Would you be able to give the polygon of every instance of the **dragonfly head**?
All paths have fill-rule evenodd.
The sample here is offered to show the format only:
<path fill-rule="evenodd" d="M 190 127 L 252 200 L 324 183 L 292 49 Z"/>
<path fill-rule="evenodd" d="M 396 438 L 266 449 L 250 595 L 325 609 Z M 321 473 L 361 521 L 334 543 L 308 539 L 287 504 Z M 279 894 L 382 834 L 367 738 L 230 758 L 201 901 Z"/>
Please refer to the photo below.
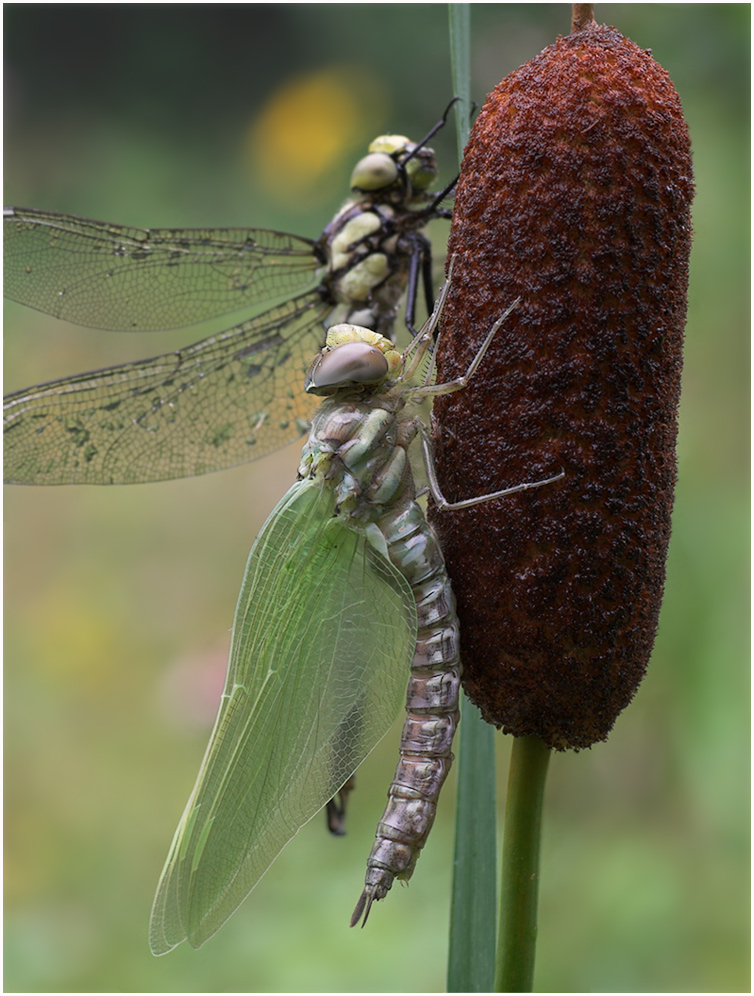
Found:
<path fill-rule="evenodd" d="M 333 394 L 342 388 L 366 385 L 378 385 L 397 376 L 402 368 L 402 357 L 390 340 L 362 326 L 345 323 L 333 326 L 328 330 L 326 344 L 310 366 L 305 379 L 306 393 L 325 396 Z"/>
<path fill-rule="evenodd" d="M 419 148 L 406 137 L 398 135 L 385 135 L 377 138 L 369 145 L 369 153 L 356 164 L 351 177 L 351 189 L 367 192 L 387 191 L 393 186 L 416 193 L 424 192 L 437 178 L 438 170 L 434 151 L 426 146 Z"/>

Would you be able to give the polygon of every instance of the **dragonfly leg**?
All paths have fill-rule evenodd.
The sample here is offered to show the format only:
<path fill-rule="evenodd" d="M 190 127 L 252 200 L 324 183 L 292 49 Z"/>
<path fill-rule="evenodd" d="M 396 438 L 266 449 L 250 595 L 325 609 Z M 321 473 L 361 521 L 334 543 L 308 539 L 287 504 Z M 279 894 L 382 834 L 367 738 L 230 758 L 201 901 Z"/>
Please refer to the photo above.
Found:
<path fill-rule="evenodd" d="M 494 492 L 455 502 L 449 502 L 442 493 L 436 471 L 431 435 L 423 423 L 417 419 L 417 426 L 422 436 L 422 446 L 430 491 L 439 510 L 456 510 L 466 508 L 522 491 L 553 483 L 566 475 L 562 468 L 558 474 L 538 481 L 527 482 Z M 465 375 L 448 382 L 433 385 L 429 384 L 433 370 L 436 351 L 432 353 L 432 359 L 423 385 L 409 390 L 413 400 L 456 392 L 465 388 L 480 365 L 494 337 L 504 322 L 519 302 L 518 297 L 493 325 L 469 366 Z M 451 259 L 447 278 L 432 315 L 421 331 L 425 334 L 431 334 L 438 322 L 449 290 L 455 258 L 455 254 Z M 423 356 L 429 346 L 422 343 L 417 347 L 417 354 Z M 417 358 L 415 354 L 410 365 L 415 369 Z"/>
<path fill-rule="evenodd" d="M 345 826 L 347 803 L 348 797 L 355 787 L 355 776 L 351 776 L 344 784 L 337 794 L 326 805 L 326 818 L 328 830 L 334 835 L 340 836 L 345 835 L 346 831 Z"/>
<path fill-rule="evenodd" d="M 432 218 L 439 217 L 451 218 L 452 214 L 450 210 L 441 208 L 440 204 L 455 188 L 458 178 L 458 173 L 439 193 L 433 195 L 431 202 L 420 212 Z M 461 98 L 455 96 L 448 104 L 443 114 L 441 121 L 437 123 L 417 146 L 415 150 L 404 161 L 403 166 L 411 158 L 418 154 L 419 150 L 446 124 L 450 110 Z M 472 114 L 476 109 L 476 103 L 472 103 Z M 431 311 L 431 302 L 426 310 Z"/>
<path fill-rule="evenodd" d="M 414 233 L 412 238 L 413 246 L 410 257 L 410 265 L 406 298 L 405 325 L 414 339 L 419 335 L 414 325 L 417 293 L 420 282 L 423 286 L 427 312 L 430 316 L 434 309 L 434 297 L 432 283 L 432 259 L 430 243 L 419 233 Z"/>
<path fill-rule="evenodd" d="M 413 377 L 427 352 L 436 340 L 434 334 L 439 322 L 450 288 L 456 255 L 454 253 L 449 263 L 447 277 L 441 288 L 431 313 L 426 321 L 404 352 L 403 357 L 403 370 L 397 381 L 401 382 L 408 382 Z M 425 386 L 408 389 L 407 393 L 413 398 L 425 396 L 427 390 L 426 383 L 431 377 L 434 366 L 434 358 L 429 366 L 425 380 Z"/>
<path fill-rule="evenodd" d="M 468 384 L 481 363 L 496 334 L 502 325 L 521 300 L 519 296 L 493 325 L 481 346 L 472 360 L 465 374 L 458 378 L 444 383 L 432 385 L 428 383 L 434 366 L 434 353 L 432 362 L 423 386 L 409 389 L 413 399 L 420 399 L 452 393 L 464 389 Z M 452 261 L 445 284 L 432 317 L 435 319 L 432 330 L 437 323 L 449 288 L 452 271 Z"/>
<path fill-rule="evenodd" d="M 429 490 L 438 509 L 443 511 L 465 509 L 495 499 L 504 497 L 519 492 L 543 486 L 557 481 L 565 477 L 565 471 L 561 469 L 558 474 L 538 481 L 522 483 L 494 492 L 455 502 L 449 502 L 442 493 L 436 471 L 431 435 L 425 426 L 419 422 L 419 428 L 422 440 L 422 449 L 427 471 Z"/>
<path fill-rule="evenodd" d="M 416 157 L 421 149 L 425 147 L 432 137 L 447 124 L 447 119 L 451 109 L 461 98 L 455 95 L 450 101 L 444 111 L 441 120 L 435 124 L 423 138 L 418 142 L 413 150 L 403 161 L 404 167 L 411 159 Z"/>
<path fill-rule="evenodd" d="M 427 314 L 431 315 L 434 309 L 434 297 L 432 275 L 432 260 L 431 251 L 424 253 L 421 260 L 422 266 L 422 281 L 425 294 L 425 301 Z"/>

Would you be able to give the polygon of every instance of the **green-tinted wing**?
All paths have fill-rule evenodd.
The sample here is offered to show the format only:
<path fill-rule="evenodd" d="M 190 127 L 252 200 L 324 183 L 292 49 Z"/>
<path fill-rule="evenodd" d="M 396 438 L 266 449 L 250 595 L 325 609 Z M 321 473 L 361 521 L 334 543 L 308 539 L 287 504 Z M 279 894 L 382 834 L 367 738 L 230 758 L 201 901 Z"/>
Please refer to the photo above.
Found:
<path fill-rule="evenodd" d="M 4 400 L 4 478 L 7 484 L 117 484 L 156 481 L 203 474 L 253 460 L 303 435 L 316 402 L 303 391 L 303 373 L 324 340 L 322 322 L 330 309 L 315 295 L 305 293 L 231 329 L 170 354 L 58 380 L 9 394 Z"/>
<path fill-rule="evenodd" d="M 170 849 L 152 910 L 150 944 L 154 954 L 164 954 L 186 938 L 196 948 L 214 934 L 245 898 L 290 838 L 331 799 L 387 730 L 402 704 L 416 639 L 416 605 L 408 582 L 368 540 L 334 516 L 334 497 L 328 487 L 309 480 L 295 484 L 269 517 L 250 554 L 235 616 L 228 673 L 219 712 L 196 784 Z"/>
<path fill-rule="evenodd" d="M 255 229 L 136 229 L 59 213 L 22 208 L 4 208 L 4 294 L 11 299 L 54 316 L 81 325 L 114 330 L 156 330 L 189 325 L 248 306 L 299 293 L 314 280 L 314 272 L 320 265 L 313 241 L 284 233 Z"/>

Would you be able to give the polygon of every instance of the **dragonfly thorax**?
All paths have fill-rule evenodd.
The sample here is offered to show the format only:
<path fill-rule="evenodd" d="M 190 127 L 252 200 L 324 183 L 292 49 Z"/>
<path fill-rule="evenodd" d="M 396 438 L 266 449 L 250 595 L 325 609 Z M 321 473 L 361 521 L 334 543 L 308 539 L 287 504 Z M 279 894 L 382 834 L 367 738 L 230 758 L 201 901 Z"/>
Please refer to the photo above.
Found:
<path fill-rule="evenodd" d="M 424 267 L 422 279 L 426 288 L 431 283 L 430 270 L 431 248 L 422 230 L 430 218 L 446 215 L 427 190 L 438 176 L 435 153 L 431 148 L 411 142 L 402 135 L 383 135 L 369 145 L 368 154 L 357 163 L 352 176 L 352 194 L 325 230 L 316 246 L 316 252 L 327 268 L 318 290 L 322 299 L 338 309 L 336 317 L 331 314 L 331 321 L 348 321 L 370 326 L 387 335 L 392 335 L 398 304 L 408 282 L 411 267 Z"/>
<path fill-rule="evenodd" d="M 314 415 L 298 471 L 300 479 L 318 479 L 336 494 L 336 514 L 349 516 L 353 523 L 375 522 L 390 508 L 396 508 L 413 499 L 415 490 L 408 449 L 416 432 L 415 421 L 401 414 L 402 400 L 399 394 L 389 392 L 373 394 L 362 398 L 336 396 L 325 398 Z"/>

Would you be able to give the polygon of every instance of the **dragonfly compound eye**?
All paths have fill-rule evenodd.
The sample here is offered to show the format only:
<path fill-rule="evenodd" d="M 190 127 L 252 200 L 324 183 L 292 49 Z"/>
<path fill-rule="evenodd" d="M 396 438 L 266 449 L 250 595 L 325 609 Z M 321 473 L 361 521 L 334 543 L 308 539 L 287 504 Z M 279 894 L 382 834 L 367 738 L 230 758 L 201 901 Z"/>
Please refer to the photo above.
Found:
<path fill-rule="evenodd" d="M 421 148 L 419 152 L 406 162 L 405 168 L 413 190 L 418 191 L 425 191 L 437 178 L 439 174 L 434 151 L 428 148 Z"/>
<path fill-rule="evenodd" d="M 338 346 L 316 358 L 307 375 L 305 382 L 305 390 L 311 394 L 327 394 L 338 388 L 353 384 L 376 384 L 385 379 L 389 370 L 388 360 L 379 349 L 364 342 L 349 342 Z"/>
<path fill-rule="evenodd" d="M 383 152 L 373 152 L 361 159 L 354 168 L 351 179 L 351 188 L 365 191 L 384 189 L 394 183 L 398 177 L 398 168 L 391 156 Z"/>

